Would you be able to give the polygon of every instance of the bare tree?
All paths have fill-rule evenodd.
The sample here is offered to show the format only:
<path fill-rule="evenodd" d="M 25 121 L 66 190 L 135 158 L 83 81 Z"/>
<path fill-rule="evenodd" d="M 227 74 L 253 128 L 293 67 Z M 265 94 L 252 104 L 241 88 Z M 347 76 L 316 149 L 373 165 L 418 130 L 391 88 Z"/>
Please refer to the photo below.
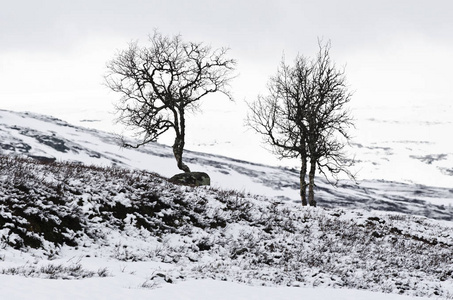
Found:
<path fill-rule="evenodd" d="M 307 109 L 307 104 L 304 100 L 302 85 L 298 83 L 298 78 L 294 73 L 295 70 L 289 67 L 283 61 L 275 76 L 271 77 L 268 86 L 269 95 L 265 96 L 259 96 L 255 102 L 248 104 L 250 111 L 247 117 L 246 123 L 257 132 L 263 135 L 265 142 L 272 146 L 272 152 L 276 154 L 279 158 L 301 158 L 300 181 L 300 194 L 303 206 L 307 205 L 306 189 L 307 185 L 306 180 L 308 153 L 307 137 L 308 133 L 306 121 L 302 117 Z"/>
<path fill-rule="evenodd" d="M 309 180 L 309 203 L 316 203 L 314 199 L 314 180 L 317 167 L 321 173 L 327 177 L 325 171 L 337 178 L 338 173 L 343 172 L 353 178 L 355 176 L 347 169 L 353 164 L 353 160 L 349 159 L 343 150 L 350 138 L 347 129 L 353 125 L 353 120 L 345 106 L 350 102 L 352 95 L 348 90 L 344 69 L 338 69 L 332 61 L 329 54 L 330 48 L 330 43 L 323 45 L 319 42 L 319 51 L 316 59 L 310 63 L 313 67 L 312 75 L 308 79 L 312 86 L 314 93 L 310 100 L 308 112 L 308 141 L 310 161 Z"/>
<path fill-rule="evenodd" d="M 145 144 L 156 141 L 158 137 L 171 129 L 175 134 L 173 149 L 178 168 L 186 172 L 190 172 L 189 167 L 183 163 L 183 156 L 186 128 L 185 113 L 199 107 L 199 100 L 211 93 L 220 92 L 232 99 L 228 86 L 236 61 L 227 57 L 227 48 L 213 49 L 200 43 L 184 42 L 179 34 L 169 38 L 156 31 L 149 37 L 150 47 L 140 47 L 137 42 L 130 43 L 128 49 L 119 52 L 114 59 L 107 63 L 108 72 L 105 78 L 107 86 L 112 90 L 121 94 L 121 98 L 116 105 L 116 110 L 119 115 L 118 121 L 135 130 L 140 141 L 135 144 L 123 142 L 123 146 L 136 148 Z"/>
<path fill-rule="evenodd" d="M 329 55 L 330 43 L 323 45 L 319 41 L 319 51 L 316 58 L 311 60 L 301 56 L 297 57 L 293 66 L 287 66 L 283 60 L 275 76 L 271 77 L 268 86 L 269 94 L 264 97 L 260 95 L 255 103 L 249 104 L 250 110 L 247 120 L 248 125 L 264 136 L 266 142 L 272 146 L 274 153 L 278 154 L 280 158 L 291 158 L 296 157 L 301 159 L 300 182 L 300 192 L 302 205 L 317 205 L 314 198 L 315 176 L 317 167 L 323 175 L 329 173 L 336 177 L 341 171 L 353 177 L 348 168 L 352 163 L 346 156 L 343 150 L 349 138 L 347 128 L 352 125 L 352 119 L 344 106 L 350 101 L 351 97 L 346 84 L 344 70 L 338 70 L 332 62 Z M 306 179 L 308 161 L 310 163 L 308 185 Z M 307 185 L 309 189 L 307 198 L 306 189 Z"/>

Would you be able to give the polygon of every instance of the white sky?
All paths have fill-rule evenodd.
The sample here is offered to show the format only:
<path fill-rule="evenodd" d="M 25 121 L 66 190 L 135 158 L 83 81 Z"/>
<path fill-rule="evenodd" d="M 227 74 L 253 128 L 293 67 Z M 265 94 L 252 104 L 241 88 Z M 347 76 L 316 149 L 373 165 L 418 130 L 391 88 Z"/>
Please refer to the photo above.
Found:
<path fill-rule="evenodd" d="M 409 106 L 438 106 L 443 112 L 452 111 L 453 27 L 453 2 L 449 0 L 392 0 L 370 1 L 356 0 L 336 1 L 281 0 L 275 1 L 241 0 L 225 1 L 193 0 L 189 1 L 117 0 L 108 1 L 90 0 L 21 0 L 9 1 L 1 0 L 0 17 L 0 109 L 25 110 L 49 114 L 75 123 L 83 119 L 103 119 L 103 123 L 91 123 L 86 125 L 111 129 L 112 103 L 119 97 L 102 85 L 106 62 L 112 58 L 117 50 L 125 48 L 128 42 L 137 39 L 145 44 L 147 35 L 157 28 L 164 34 L 171 35 L 181 33 L 184 40 L 201 41 L 216 47 L 231 47 L 230 55 L 238 61 L 237 70 L 239 77 L 231 84 L 236 103 L 227 103 L 227 99 L 216 99 L 204 103 L 206 108 L 202 116 L 207 121 L 218 118 L 213 113 L 227 111 L 229 122 L 241 129 L 245 115 L 244 100 L 253 101 L 258 93 L 264 93 L 268 77 L 273 75 L 283 54 L 290 62 L 298 52 L 309 57 L 315 54 L 318 37 L 332 40 L 331 55 L 339 66 L 345 65 L 348 81 L 354 93 L 353 106 L 362 109 L 377 106 L 387 106 L 403 109 Z"/>

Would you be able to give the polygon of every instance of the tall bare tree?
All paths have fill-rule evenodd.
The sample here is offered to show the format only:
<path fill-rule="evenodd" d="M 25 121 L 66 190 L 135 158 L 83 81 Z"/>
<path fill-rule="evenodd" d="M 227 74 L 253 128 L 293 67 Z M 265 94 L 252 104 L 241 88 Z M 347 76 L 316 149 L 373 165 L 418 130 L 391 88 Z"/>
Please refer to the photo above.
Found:
<path fill-rule="evenodd" d="M 145 144 L 156 141 L 160 136 L 169 130 L 173 130 L 175 134 L 173 149 L 178 168 L 186 172 L 190 172 L 190 168 L 183 162 L 183 153 L 185 144 L 186 122 L 186 112 L 199 108 L 199 100 L 211 93 L 221 92 L 232 99 L 228 84 L 232 78 L 231 74 L 236 64 L 234 60 L 227 58 L 227 48 L 214 49 L 201 43 L 184 42 L 180 35 L 169 37 L 163 35 L 156 31 L 149 38 L 150 45 L 146 47 L 140 47 L 137 42 L 130 43 L 128 49 L 119 52 L 114 59 L 107 63 L 108 72 L 105 78 L 107 86 L 112 90 L 121 94 L 121 98 L 115 107 L 118 114 L 118 121 L 135 130 L 140 140 L 134 144 L 123 142 L 123 146 L 136 148 Z"/>
<path fill-rule="evenodd" d="M 344 68 L 338 69 L 331 59 L 329 54 L 330 48 L 330 43 L 323 45 L 319 42 L 319 50 L 316 59 L 309 63 L 312 67 L 312 73 L 307 81 L 311 83 L 314 92 L 311 98 L 309 108 L 307 113 L 308 125 L 308 141 L 310 162 L 309 179 L 309 203 L 315 203 L 314 196 L 314 185 L 315 174 L 317 167 L 322 174 L 327 175 L 325 171 L 336 177 L 342 171 L 354 179 L 354 175 L 347 169 L 353 164 L 353 160 L 349 159 L 343 151 L 349 140 L 348 128 L 353 126 L 353 120 L 346 107 L 351 99 L 352 95 L 348 90 Z M 298 60 L 308 60 L 303 57 Z"/>
<path fill-rule="evenodd" d="M 352 120 L 345 106 L 351 98 L 346 82 L 344 70 L 337 69 L 330 59 L 330 42 L 324 45 L 319 41 L 319 51 L 315 59 L 309 59 L 302 56 L 297 57 L 293 66 L 287 65 L 283 59 L 275 77 L 271 77 L 268 86 L 268 96 L 258 96 L 257 101 L 249 104 L 250 110 L 247 121 L 250 126 L 265 137 L 265 141 L 273 147 L 273 151 L 282 158 L 291 158 L 296 157 L 301 159 L 300 182 L 300 192 L 302 205 L 317 205 L 314 196 L 315 178 L 316 168 L 325 175 L 329 173 L 336 177 L 341 171 L 353 177 L 348 168 L 352 163 L 347 157 L 343 151 L 349 137 L 346 129 L 352 125 Z M 310 165 L 308 172 L 308 184 L 306 180 L 308 161 Z M 307 200 L 307 185 L 309 190 Z"/>

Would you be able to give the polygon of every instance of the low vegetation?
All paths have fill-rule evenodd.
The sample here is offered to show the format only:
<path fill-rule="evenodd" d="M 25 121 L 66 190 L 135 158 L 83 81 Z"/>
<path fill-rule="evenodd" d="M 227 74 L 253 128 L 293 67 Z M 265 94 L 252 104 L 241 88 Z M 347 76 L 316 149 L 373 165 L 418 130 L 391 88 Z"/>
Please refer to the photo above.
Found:
<path fill-rule="evenodd" d="M 80 263 L 75 263 L 67 266 L 60 264 L 50 264 L 43 266 L 38 267 L 34 265 L 25 265 L 17 267 L 13 267 L 7 268 L 2 270 L 0 274 L 9 275 L 21 275 L 27 277 L 37 277 L 51 279 L 63 279 L 67 280 L 74 279 L 79 279 L 97 277 L 106 277 L 109 275 L 108 270 L 104 268 L 100 269 L 96 272 L 84 269 Z"/>
<path fill-rule="evenodd" d="M 174 185 L 158 175 L 146 172 L 109 167 L 88 166 L 75 163 L 43 163 L 13 156 L 0 156 L 0 251 L 43 252 L 50 259 L 61 256 L 65 249 L 77 249 L 80 255 L 106 256 L 125 261 L 157 261 L 171 264 L 175 267 L 160 272 L 156 279 L 165 278 L 165 282 L 172 283 L 189 278 L 209 278 L 263 285 L 322 286 L 363 289 L 419 296 L 434 296 L 453 299 L 453 231 L 451 222 L 393 213 L 375 213 L 359 210 L 312 208 L 273 200 L 262 197 L 205 187 L 193 187 Z M 45 278 L 77 278 L 107 275 L 107 270 L 85 273 L 79 270 L 79 276 L 69 276 L 71 267 L 50 264 L 47 269 L 58 275 L 46 276 L 46 267 L 0 269 L 0 273 L 33 276 L 40 273 Z M 151 278 L 145 285 L 154 286 Z"/>

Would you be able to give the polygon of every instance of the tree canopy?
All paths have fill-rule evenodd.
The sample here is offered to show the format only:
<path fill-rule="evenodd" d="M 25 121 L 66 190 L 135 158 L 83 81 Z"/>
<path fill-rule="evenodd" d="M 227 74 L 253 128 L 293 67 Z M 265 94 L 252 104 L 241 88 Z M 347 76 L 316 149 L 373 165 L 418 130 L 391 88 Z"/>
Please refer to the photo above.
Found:
<path fill-rule="evenodd" d="M 175 140 L 173 146 L 173 152 L 177 161 L 178 168 L 186 172 L 191 171 L 182 159 L 185 143 L 185 136 L 186 128 L 185 115 L 187 111 L 198 108 L 200 100 L 209 94 L 219 92 L 232 99 L 229 89 L 229 82 L 232 78 L 232 72 L 235 67 L 235 60 L 227 58 L 228 48 L 213 49 L 209 46 L 199 43 L 183 41 L 180 35 L 169 37 L 163 35 L 156 31 L 149 38 L 149 46 L 145 47 L 139 46 L 138 42 L 130 42 L 128 49 L 119 52 L 114 59 L 107 63 L 108 72 L 105 78 L 107 86 L 112 90 L 122 95 L 115 107 L 118 114 L 118 121 L 134 129 L 141 140 L 134 144 L 123 142 L 125 147 L 138 147 L 157 140 L 159 136 L 172 129 L 175 134 Z"/>

